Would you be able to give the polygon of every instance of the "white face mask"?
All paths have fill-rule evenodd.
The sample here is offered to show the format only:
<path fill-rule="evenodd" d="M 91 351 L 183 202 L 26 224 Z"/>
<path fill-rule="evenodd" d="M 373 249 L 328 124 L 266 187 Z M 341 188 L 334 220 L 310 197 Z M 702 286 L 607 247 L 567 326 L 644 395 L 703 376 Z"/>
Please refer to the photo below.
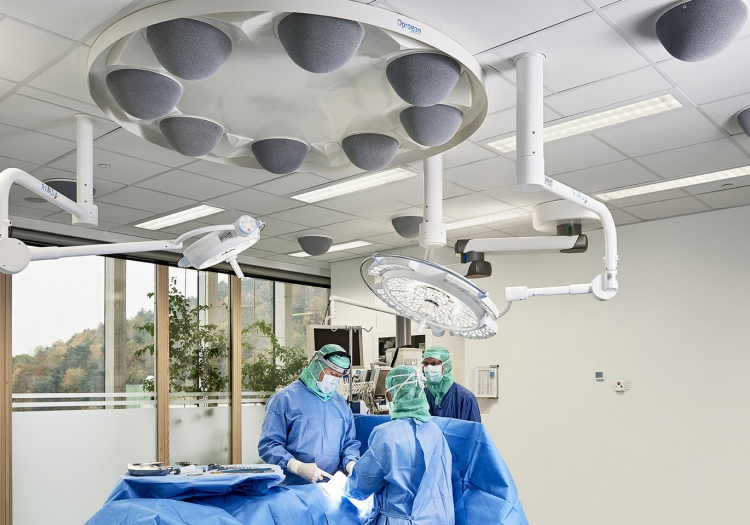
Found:
<path fill-rule="evenodd" d="M 442 379 L 444 375 L 443 372 L 443 365 L 429 365 L 425 367 L 425 373 L 427 381 L 431 383 L 439 383 Z"/>
<path fill-rule="evenodd" d="M 319 389 L 325 394 L 335 391 L 339 383 L 341 378 L 326 374 L 325 374 L 322 381 L 315 382 Z"/>

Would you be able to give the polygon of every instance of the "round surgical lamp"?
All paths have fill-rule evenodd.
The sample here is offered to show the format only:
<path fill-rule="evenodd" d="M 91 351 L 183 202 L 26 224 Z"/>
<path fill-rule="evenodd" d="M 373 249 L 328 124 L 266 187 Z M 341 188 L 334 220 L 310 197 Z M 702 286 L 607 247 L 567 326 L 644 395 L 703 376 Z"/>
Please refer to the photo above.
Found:
<path fill-rule="evenodd" d="M 180 78 L 188 80 L 200 80 L 208 78 L 217 73 L 230 55 L 232 50 L 232 42 L 225 32 L 213 25 L 203 21 L 187 18 L 179 18 L 152 25 L 146 28 L 146 37 L 149 45 L 160 64 L 169 72 Z"/>
<path fill-rule="evenodd" d="M 412 105 L 424 107 L 431 106 L 439 103 L 449 95 L 458 81 L 461 71 L 461 67 L 457 61 L 450 57 L 436 53 L 426 53 L 422 52 L 404 55 L 392 61 L 386 68 L 386 78 L 396 93 L 405 101 Z"/>
<path fill-rule="evenodd" d="M 318 256 L 327 253 L 333 243 L 333 238 L 321 235 L 311 235 L 299 237 L 297 240 L 300 246 L 305 253 L 312 256 Z"/>
<path fill-rule="evenodd" d="M 195 117 L 175 116 L 162 119 L 159 123 L 160 130 L 171 147 L 176 151 L 184 155 L 192 157 L 198 157 L 208 154 L 217 146 L 225 131 L 221 125 L 211 120 Z"/>
<path fill-rule="evenodd" d="M 279 39 L 284 49 L 295 64 L 307 71 L 319 74 L 330 73 L 342 68 L 351 60 L 357 51 L 362 40 L 364 32 L 362 26 L 356 21 L 327 16 L 302 13 L 291 13 L 283 18 L 279 23 L 277 29 Z"/>
<path fill-rule="evenodd" d="M 170 113 L 175 107 L 181 98 L 183 90 L 181 85 L 175 80 L 165 74 L 144 69 L 128 68 L 110 70 L 106 76 L 106 85 L 115 101 L 123 111 L 139 119 L 146 120 L 158 119 Z"/>
<path fill-rule="evenodd" d="M 265 225 L 262 221 L 256 220 L 249 216 L 243 214 L 234 224 L 234 228 L 230 230 L 224 230 L 214 231 L 206 235 L 192 244 L 184 250 L 184 256 L 178 263 L 179 267 L 190 266 L 198 270 L 206 268 L 222 262 L 229 262 L 236 271 L 240 273 L 236 260 L 236 256 L 256 243 L 260 238 L 260 233 Z"/>
<path fill-rule="evenodd" d="M 287 138 L 266 138 L 268 139 L 257 140 L 252 143 L 250 147 L 254 156 L 260 165 L 266 170 L 272 173 L 280 175 L 292 173 L 298 169 L 305 160 L 310 149 L 306 143 L 295 139 Z"/>
<path fill-rule="evenodd" d="M 419 228 L 423 221 L 423 216 L 401 216 L 393 218 L 391 222 L 396 232 L 402 237 L 409 239 L 411 239 L 419 237 Z"/>
<path fill-rule="evenodd" d="M 460 110 L 452 106 L 440 104 L 426 107 L 413 106 L 405 109 L 399 114 L 400 121 L 409 137 L 419 144 L 430 147 L 442 145 L 453 137 L 461 125 L 463 115 Z"/>
<path fill-rule="evenodd" d="M 345 137 L 342 141 L 342 148 L 348 159 L 357 167 L 363 170 L 371 171 L 381 169 L 387 166 L 393 159 L 399 148 L 399 142 L 394 138 L 385 134 L 375 133 L 357 133 Z"/>
<path fill-rule="evenodd" d="M 748 7 L 743 0 L 688 0 L 670 8 L 660 15 L 656 23 L 656 34 L 661 43 L 670 54 L 679 60 L 691 62 L 706 60 L 722 52 L 731 45 L 743 27 L 748 17 Z"/>
<path fill-rule="evenodd" d="M 430 326 L 434 335 L 441 336 L 447 331 L 454 336 L 476 339 L 490 338 L 497 333 L 498 310 L 485 291 L 463 276 L 447 268 L 431 262 L 400 255 L 385 255 L 376 254 L 362 262 L 360 270 L 363 280 L 374 294 L 397 313 L 418 323 L 420 334 L 426 326 Z"/>

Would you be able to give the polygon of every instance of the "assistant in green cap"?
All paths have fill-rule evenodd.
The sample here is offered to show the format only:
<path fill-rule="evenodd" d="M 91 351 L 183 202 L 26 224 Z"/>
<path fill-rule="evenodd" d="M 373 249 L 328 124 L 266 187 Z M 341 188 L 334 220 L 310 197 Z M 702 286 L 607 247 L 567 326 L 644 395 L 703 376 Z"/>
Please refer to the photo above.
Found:
<path fill-rule="evenodd" d="M 424 352 L 423 363 L 426 380 L 426 393 L 431 415 L 465 420 L 469 421 L 482 422 L 477 401 L 473 393 L 456 382 L 452 373 L 452 364 L 449 351 L 445 347 L 439 346 L 431 346 Z"/>
<path fill-rule="evenodd" d="M 423 422 L 430 420 L 429 407 L 424 390 L 424 380 L 414 367 L 404 365 L 400 365 L 389 372 L 385 381 L 386 390 L 390 397 L 391 413 L 391 419 L 404 418 L 413 418 Z"/>

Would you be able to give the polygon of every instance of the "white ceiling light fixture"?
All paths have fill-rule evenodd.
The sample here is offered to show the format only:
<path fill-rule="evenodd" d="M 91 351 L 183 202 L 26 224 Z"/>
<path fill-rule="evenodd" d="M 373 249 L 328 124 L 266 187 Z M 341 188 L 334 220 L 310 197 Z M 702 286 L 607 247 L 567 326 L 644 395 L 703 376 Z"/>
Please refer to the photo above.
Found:
<path fill-rule="evenodd" d="M 601 193 L 596 196 L 605 201 L 615 200 L 640 195 L 685 187 L 750 175 L 750 166 L 744 166 L 726 170 L 705 174 L 669 180 L 610 192 Z"/>
<path fill-rule="evenodd" d="M 609 110 L 544 128 L 544 143 L 576 135 L 590 132 L 599 129 L 683 107 L 681 103 L 670 94 L 661 96 Z M 517 149 L 517 136 L 513 136 L 488 143 L 487 145 L 503 153 L 509 153 Z"/>
<path fill-rule="evenodd" d="M 492 223 L 525 216 L 529 214 L 526 210 L 518 209 L 489 215 L 445 224 L 445 229 L 449 231 L 462 228 L 479 225 Z"/>
<path fill-rule="evenodd" d="M 326 253 L 341 251 L 363 247 L 371 245 L 372 243 L 365 241 L 354 241 L 331 246 L 331 247 Z M 303 251 L 289 254 L 291 256 L 300 258 L 304 257 L 308 257 L 311 255 Z"/>
<path fill-rule="evenodd" d="M 135 227 L 151 230 L 159 230 L 167 227 L 186 222 L 221 212 L 226 210 L 217 207 L 206 205 L 202 205 L 185 210 L 135 225 Z"/>
<path fill-rule="evenodd" d="M 482 68 L 470 52 L 445 34 L 398 13 L 347 0 L 242 0 L 213 0 L 209 2 L 165 2 L 131 13 L 104 30 L 90 48 L 87 67 L 89 91 L 94 101 L 116 124 L 161 147 L 173 146 L 182 153 L 233 166 L 265 169 L 275 174 L 302 171 L 333 174 L 335 180 L 351 173 L 354 166 L 370 170 L 405 164 L 445 151 L 470 137 L 483 121 L 489 106 Z M 405 83 L 422 102 L 429 97 L 429 106 L 449 100 L 461 116 L 443 144 L 421 144 L 410 138 L 396 117 L 410 105 L 403 89 Z M 295 147 L 295 163 L 290 160 L 288 148 Z M 434 115 L 425 117 L 433 126 L 439 124 Z"/>
<path fill-rule="evenodd" d="M 290 197 L 307 203 L 313 203 L 358 192 L 403 180 L 416 176 L 417 173 L 401 167 L 392 169 L 348 180 L 322 188 Z"/>

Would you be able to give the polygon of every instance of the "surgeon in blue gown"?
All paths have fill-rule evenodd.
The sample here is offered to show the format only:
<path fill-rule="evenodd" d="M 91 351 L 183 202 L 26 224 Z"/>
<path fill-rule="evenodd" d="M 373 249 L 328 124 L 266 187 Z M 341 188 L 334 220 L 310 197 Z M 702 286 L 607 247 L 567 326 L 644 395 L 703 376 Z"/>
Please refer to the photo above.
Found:
<path fill-rule="evenodd" d="M 415 368 L 401 365 L 393 369 L 386 378 L 387 398 L 391 407 L 391 421 L 378 426 L 372 431 L 368 442 L 369 448 L 355 466 L 345 486 L 345 495 L 357 499 L 364 499 L 375 492 L 379 511 L 375 525 L 454 525 L 455 521 L 451 476 L 452 460 L 451 452 L 441 429 L 431 420 L 424 392 L 424 382 L 421 374 Z"/>
<path fill-rule="evenodd" d="M 426 377 L 426 387 L 425 391 L 430 409 L 430 415 L 451 418 L 481 423 L 481 418 L 477 400 L 473 393 L 456 382 L 452 374 L 452 365 L 448 350 L 441 346 L 431 346 L 424 353 L 423 359 L 424 373 Z"/>
<path fill-rule="evenodd" d="M 328 479 L 339 470 L 350 473 L 360 454 L 360 443 L 357 439 L 351 410 L 343 397 L 335 390 L 343 374 L 350 367 L 350 357 L 339 345 L 328 344 L 322 347 L 315 355 L 298 380 L 275 394 L 267 401 L 258 449 L 260 457 L 267 463 L 279 465 L 287 476 L 283 484 L 291 485 L 314 483 Z"/>

